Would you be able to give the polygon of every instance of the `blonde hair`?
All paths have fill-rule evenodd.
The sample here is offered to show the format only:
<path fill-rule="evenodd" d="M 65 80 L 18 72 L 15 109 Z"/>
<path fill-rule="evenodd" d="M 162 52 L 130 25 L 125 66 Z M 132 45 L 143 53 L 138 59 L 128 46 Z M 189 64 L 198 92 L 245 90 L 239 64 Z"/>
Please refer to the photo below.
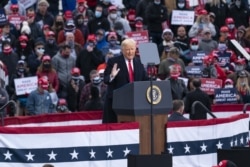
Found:
<path fill-rule="evenodd" d="M 121 48 L 123 49 L 125 47 L 129 45 L 134 45 L 136 48 L 136 41 L 135 40 L 131 38 L 126 38 L 128 39 L 123 40 L 121 44 Z"/>
<path fill-rule="evenodd" d="M 250 89 L 248 79 L 248 77 L 239 77 L 237 80 L 236 85 L 236 89 L 240 92 L 245 92 L 250 93 Z M 240 84 L 242 83 L 244 82 L 247 83 L 243 86 Z"/>

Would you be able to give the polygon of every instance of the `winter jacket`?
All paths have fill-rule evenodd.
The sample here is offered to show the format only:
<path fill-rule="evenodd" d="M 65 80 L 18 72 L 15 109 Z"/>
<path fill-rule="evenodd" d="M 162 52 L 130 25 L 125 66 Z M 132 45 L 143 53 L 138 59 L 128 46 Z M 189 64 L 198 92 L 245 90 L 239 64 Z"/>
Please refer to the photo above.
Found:
<path fill-rule="evenodd" d="M 160 33 L 163 31 L 162 24 L 165 20 L 166 22 L 168 17 L 167 12 L 168 14 L 167 9 L 164 5 L 157 5 L 153 3 L 146 8 L 146 17 L 148 26 L 148 30 L 151 32 Z"/>
<path fill-rule="evenodd" d="M 75 68 L 75 59 L 71 56 L 67 57 L 63 57 L 60 52 L 52 58 L 52 64 L 53 68 L 57 71 L 58 77 L 60 84 L 66 88 L 71 78 L 71 70 L 74 66 Z"/>
<path fill-rule="evenodd" d="M 26 108 L 28 112 L 28 115 L 39 115 L 48 113 L 52 113 L 53 111 L 53 104 L 51 98 L 51 97 L 48 91 L 44 90 L 44 93 L 40 93 L 37 88 L 29 94 L 26 105 Z"/>

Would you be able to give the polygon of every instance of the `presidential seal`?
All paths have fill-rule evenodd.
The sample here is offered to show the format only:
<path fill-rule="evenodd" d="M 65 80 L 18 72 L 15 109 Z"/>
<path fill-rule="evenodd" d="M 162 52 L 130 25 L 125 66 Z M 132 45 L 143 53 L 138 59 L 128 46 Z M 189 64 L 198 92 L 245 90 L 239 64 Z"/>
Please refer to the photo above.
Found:
<path fill-rule="evenodd" d="M 162 97 L 162 93 L 159 87 L 155 85 L 153 85 L 152 88 L 152 100 L 151 97 L 151 87 L 148 87 L 146 94 L 146 95 L 148 102 L 154 104 L 154 105 L 159 103 L 161 101 Z"/>

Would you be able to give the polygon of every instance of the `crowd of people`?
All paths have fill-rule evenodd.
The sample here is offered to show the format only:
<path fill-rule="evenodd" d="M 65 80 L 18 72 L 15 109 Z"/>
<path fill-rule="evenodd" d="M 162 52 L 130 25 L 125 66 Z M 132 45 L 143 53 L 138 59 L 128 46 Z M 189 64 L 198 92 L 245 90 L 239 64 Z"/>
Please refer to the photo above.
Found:
<path fill-rule="evenodd" d="M 212 0 L 203 5 L 190 7 L 186 0 L 176 0 L 176 8 L 171 9 L 161 0 L 123 0 L 121 5 L 112 4 L 111 0 L 80 0 L 72 1 L 62 0 L 62 11 L 60 11 L 58 1 L 48 0 L 40 0 L 28 7 L 16 0 L 2 1 L 2 6 L 5 10 L 7 20 L 2 22 L 0 27 L 1 43 L 0 52 L 1 68 L 6 70 L 9 77 L 6 85 L 1 90 L 1 105 L 11 99 L 18 103 L 18 112 L 14 113 L 9 112 L 9 116 L 19 115 L 37 115 L 45 113 L 83 111 L 104 109 L 104 122 L 116 122 L 116 116 L 112 109 L 112 91 L 130 82 L 148 80 L 147 74 L 144 67 L 140 61 L 140 54 L 134 40 L 128 38 L 127 33 L 133 31 L 137 32 L 148 31 L 149 41 L 157 44 L 160 63 L 157 67 L 158 71 L 157 80 L 170 80 L 173 100 L 182 100 L 185 105 L 184 112 L 190 113 L 190 106 L 197 95 L 204 97 L 204 92 L 201 92 L 199 78 L 208 78 L 221 79 L 225 88 L 233 87 L 237 88 L 237 95 L 238 103 L 250 103 L 250 74 L 250 64 L 247 56 L 250 52 L 250 13 L 247 2 L 240 0 L 227 1 L 219 0 Z M 38 80 L 38 88 L 32 92 L 19 95 L 16 94 L 15 85 L 15 79 L 37 76 Z M 172 10 L 185 11 L 194 11 L 195 19 L 193 25 L 172 25 Z M 209 110 L 214 98 L 210 95 L 204 103 Z M 199 67 L 200 73 L 192 74 L 186 67 Z M 178 77 L 185 77 L 189 80 L 187 85 Z M 180 110 L 183 102 L 175 102 L 178 106 L 176 110 Z M 232 40 L 236 41 L 243 49 L 236 47 Z"/>

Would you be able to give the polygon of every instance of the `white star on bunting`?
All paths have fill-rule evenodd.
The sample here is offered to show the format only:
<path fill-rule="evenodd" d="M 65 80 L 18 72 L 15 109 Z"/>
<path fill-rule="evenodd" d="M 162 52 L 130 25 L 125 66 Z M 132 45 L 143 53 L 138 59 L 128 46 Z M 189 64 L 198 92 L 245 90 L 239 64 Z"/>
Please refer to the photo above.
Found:
<path fill-rule="evenodd" d="M 9 149 L 7 152 L 3 154 L 5 156 L 5 160 L 9 159 L 10 160 L 11 160 L 11 156 L 14 154 L 10 154 Z"/>
<path fill-rule="evenodd" d="M 74 148 L 74 150 L 72 154 L 71 152 L 70 155 L 73 157 L 70 159 L 74 160 L 72 159 L 78 159 L 78 154 L 80 154 L 76 152 Z"/>
<path fill-rule="evenodd" d="M 107 153 L 107 158 L 111 157 L 112 158 L 113 151 L 110 150 L 110 147 L 109 150 L 105 153 Z"/>
<path fill-rule="evenodd" d="M 218 144 L 216 144 L 217 148 L 218 149 L 222 149 L 223 143 L 222 144 L 219 140 Z"/>
<path fill-rule="evenodd" d="M 173 152 L 174 148 L 170 145 L 170 146 L 171 147 L 167 148 L 169 152 L 169 154 L 173 154 Z"/>
<path fill-rule="evenodd" d="M 125 150 L 123 150 L 124 154 L 124 157 L 126 157 L 131 151 L 132 150 L 128 150 L 127 146 Z"/>
<path fill-rule="evenodd" d="M 53 151 L 53 149 L 50 154 L 46 154 L 50 157 L 49 160 L 56 160 L 57 153 L 56 155 Z"/>
<path fill-rule="evenodd" d="M 199 147 L 201 147 L 201 152 L 204 152 L 202 151 L 207 152 L 207 144 L 206 146 L 203 142 L 203 145 Z"/>
<path fill-rule="evenodd" d="M 90 156 L 91 160 L 93 158 L 95 158 L 96 151 L 95 153 L 92 148 L 90 153 L 89 151 Z"/>
<path fill-rule="evenodd" d="M 186 153 L 190 153 L 190 147 L 186 144 L 185 148 L 184 146 L 185 152 Z"/>
<path fill-rule="evenodd" d="M 24 155 L 27 157 L 27 161 L 32 160 L 30 161 L 34 161 L 33 157 L 36 155 L 32 154 L 31 153 L 30 151 L 29 153 Z"/>

